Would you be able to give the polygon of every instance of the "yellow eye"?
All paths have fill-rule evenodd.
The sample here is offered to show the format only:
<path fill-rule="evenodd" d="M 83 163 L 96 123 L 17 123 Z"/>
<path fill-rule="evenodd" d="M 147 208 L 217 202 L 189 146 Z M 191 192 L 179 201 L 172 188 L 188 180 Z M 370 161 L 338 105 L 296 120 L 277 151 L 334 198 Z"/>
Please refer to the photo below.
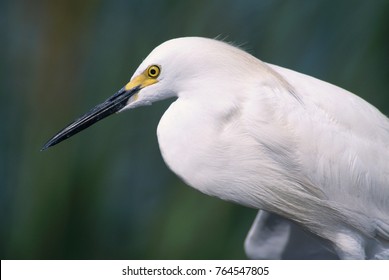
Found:
<path fill-rule="evenodd" d="M 147 70 L 147 73 L 150 78 L 157 78 L 159 76 L 160 72 L 161 71 L 159 66 L 155 65 L 151 65 Z"/>

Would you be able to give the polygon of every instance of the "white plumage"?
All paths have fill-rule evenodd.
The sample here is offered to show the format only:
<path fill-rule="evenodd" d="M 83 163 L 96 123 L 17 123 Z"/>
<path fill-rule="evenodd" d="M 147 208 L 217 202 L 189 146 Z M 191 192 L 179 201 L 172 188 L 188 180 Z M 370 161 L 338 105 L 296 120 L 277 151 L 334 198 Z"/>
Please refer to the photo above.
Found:
<path fill-rule="evenodd" d="M 389 258 L 389 120 L 373 106 L 348 91 L 306 75 L 263 62 L 240 49 L 223 42 L 204 38 L 189 37 L 170 40 L 155 48 L 138 68 L 129 84 L 112 98 L 133 90 L 125 103 L 114 111 L 129 109 L 145 105 L 170 97 L 177 97 L 162 117 L 157 132 L 161 153 L 168 166 L 189 185 L 204 193 L 261 210 L 245 242 L 246 253 L 253 258 L 280 258 L 284 256 L 292 233 L 301 226 L 310 232 L 299 231 L 298 235 L 313 234 L 333 248 L 340 258 L 351 259 L 378 258 Z M 73 133 L 69 133 L 92 114 L 96 114 L 94 109 L 55 136 L 44 148 L 54 145 L 93 123 L 85 125 Z M 160 70 L 155 77 L 148 69 L 154 65 Z M 306 257 L 318 253 L 309 249 Z M 273 226 L 271 217 L 277 221 Z"/>

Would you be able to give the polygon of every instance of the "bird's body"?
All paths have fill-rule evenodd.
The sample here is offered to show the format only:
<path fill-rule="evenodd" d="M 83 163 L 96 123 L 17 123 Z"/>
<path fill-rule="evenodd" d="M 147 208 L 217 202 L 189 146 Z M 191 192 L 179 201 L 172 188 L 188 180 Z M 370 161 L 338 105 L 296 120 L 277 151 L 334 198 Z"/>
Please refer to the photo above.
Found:
<path fill-rule="evenodd" d="M 162 117 L 157 132 L 161 153 L 168 166 L 189 185 L 206 194 L 254 208 L 266 211 L 259 214 L 245 243 L 247 252 L 254 257 L 264 255 L 254 253 L 262 247 L 255 236 L 261 235 L 267 212 L 278 214 L 330 242 L 341 258 L 389 258 L 389 120 L 369 103 L 343 89 L 311 77 L 280 67 L 262 62 L 244 51 L 226 43 L 204 38 L 189 37 L 170 40 L 156 48 L 142 63 L 125 89 L 129 90 L 139 85 L 133 83 L 152 65 L 161 68 L 155 80 L 149 75 L 147 85 L 140 83 L 140 91 L 131 96 L 121 110 L 133 108 L 169 97 L 177 97 Z"/>

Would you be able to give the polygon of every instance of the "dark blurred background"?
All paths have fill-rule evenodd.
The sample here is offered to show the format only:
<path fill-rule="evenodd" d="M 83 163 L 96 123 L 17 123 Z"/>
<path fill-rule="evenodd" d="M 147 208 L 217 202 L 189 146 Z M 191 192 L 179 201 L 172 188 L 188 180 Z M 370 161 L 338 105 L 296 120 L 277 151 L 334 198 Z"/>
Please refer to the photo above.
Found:
<path fill-rule="evenodd" d="M 204 0 L 130 1 L 120 0 L 0 1 L 0 228 L 0 258 L 6 259 L 244 259 L 243 242 L 257 211 L 208 197 L 185 185 L 165 165 L 160 154 L 155 131 L 159 120 L 171 101 L 166 101 L 111 117 L 63 143 L 44 152 L 38 151 L 47 139 L 74 119 L 111 95 L 127 83 L 138 65 L 154 47 L 168 39 L 184 36 L 220 37 L 239 44 L 260 59 L 305 73 L 340 86 L 364 98 L 388 115 L 389 111 L 389 35 L 389 0 L 319 1 L 246 1 Z"/>

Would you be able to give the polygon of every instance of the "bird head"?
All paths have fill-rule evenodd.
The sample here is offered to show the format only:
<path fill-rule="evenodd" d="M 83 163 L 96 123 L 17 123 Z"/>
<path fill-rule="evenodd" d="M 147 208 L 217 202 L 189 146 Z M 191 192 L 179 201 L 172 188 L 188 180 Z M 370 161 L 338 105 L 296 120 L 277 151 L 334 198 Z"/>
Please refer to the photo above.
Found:
<path fill-rule="evenodd" d="M 243 79 L 242 75 L 246 75 L 253 65 L 253 61 L 258 62 L 252 56 L 226 43 L 211 39 L 195 37 L 187 37 L 169 40 L 154 49 L 139 66 L 128 83 L 112 96 L 77 119 L 60 131 L 43 146 L 42 151 L 63 141 L 108 116 L 121 111 L 146 105 L 150 105 L 154 102 L 173 97 L 194 96 L 194 94 L 209 93 L 216 81 L 223 81 L 218 83 L 218 87 L 230 87 L 234 84 L 239 86 L 239 83 L 232 83 L 232 80 Z M 239 59 L 232 59 L 238 54 Z"/>

